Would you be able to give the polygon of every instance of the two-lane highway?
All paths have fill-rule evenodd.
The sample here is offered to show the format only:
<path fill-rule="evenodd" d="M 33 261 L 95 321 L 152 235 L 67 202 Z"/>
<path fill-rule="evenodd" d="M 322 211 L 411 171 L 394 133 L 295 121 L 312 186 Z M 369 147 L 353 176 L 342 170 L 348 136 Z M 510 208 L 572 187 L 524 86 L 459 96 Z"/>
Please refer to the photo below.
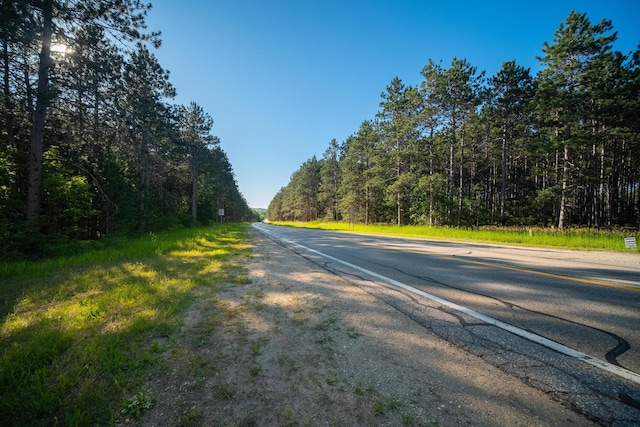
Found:
<path fill-rule="evenodd" d="M 337 270 L 338 259 L 343 265 L 356 266 L 362 271 L 371 272 L 516 327 L 633 373 L 632 380 L 640 379 L 640 257 L 636 254 L 616 254 L 519 248 L 489 245 L 444 242 L 415 239 L 386 237 L 283 227 L 258 224 L 257 229 L 284 242 L 294 243 L 331 258 L 322 261 L 328 268 Z"/>

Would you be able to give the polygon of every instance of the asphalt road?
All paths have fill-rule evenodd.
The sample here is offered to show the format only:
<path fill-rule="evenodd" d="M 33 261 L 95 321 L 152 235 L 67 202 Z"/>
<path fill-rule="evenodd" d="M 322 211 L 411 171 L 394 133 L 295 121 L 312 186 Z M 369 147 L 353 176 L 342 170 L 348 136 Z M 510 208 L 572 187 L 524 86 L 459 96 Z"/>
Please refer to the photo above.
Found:
<path fill-rule="evenodd" d="M 545 367 L 553 365 L 553 371 L 561 371 L 566 378 L 559 380 L 558 393 L 564 393 L 566 388 L 586 387 L 589 391 L 607 389 L 604 393 L 632 408 L 627 417 L 640 421 L 640 255 L 524 248 L 377 236 L 303 229 L 256 224 L 257 229 L 337 274 L 345 275 L 363 283 L 384 280 L 383 287 L 393 288 L 395 283 L 406 288 L 387 291 L 386 299 L 429 329 L 468 350 L 494 361 L 529 382 L 539 382 L 552 391 L 553 375 L 550 370 L 540 377 L 531 367 L 544 361 Z M 528 340 L 515 340 L 511 333 L 483 327 L 483 318 L 469 318 L 465 312 L 456 311 L 457 306 L 510 325 L 526 332 L 577 351 L 622 372 L 622 376 L 584 366 L 581 360 L 566 361 L 557 354 L 557 348 L 544 349 Z M 428 313 L 429 306 L 456 317 L 466 332 L 453 332 L 449 326 L 438 326 Z M 395 301 L 392 292 L 408 294 L 407 289 L 414 290 L 407 303 Z M 426 301 L 422 293 L 451 302 L 445 309 L 436 301 Z M 591 416 L 606 423 L 617 416 L 601 414 Z M 587 413 L 595 403 L 585 403 Z M 571 386 L 575 379 L 580 385 Z"/>

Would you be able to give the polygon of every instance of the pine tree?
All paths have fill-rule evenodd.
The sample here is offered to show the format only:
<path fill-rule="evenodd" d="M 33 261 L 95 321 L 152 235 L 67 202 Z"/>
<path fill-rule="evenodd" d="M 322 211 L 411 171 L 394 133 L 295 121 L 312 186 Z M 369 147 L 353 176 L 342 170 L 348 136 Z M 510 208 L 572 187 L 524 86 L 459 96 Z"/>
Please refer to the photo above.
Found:
<path fill-rule="evenodd" d="M 50 86 L 51 52 L 52 42 L 57 39 L 65 41 L 67 35 L 63 32 L 65 28 L 96 24 L 108 29 L 112 36 L 123 41 L 142 40 L 149 40 L 159 45 L 157 34 L 145 35 L 139 31 L 145 28 L 144 16 L 151 5 L 144 6 L 138 1 L 131 0 L 125 1 L 104 0 L 89 2 L 55 2 L 50 0 L 29 3 L 37 20 L 41 23 L 40 34 L 40 48 L 38 70 L 38 83 L 36 93 L 36 102 L 33 117 L 29 155 L 29 181 L 26 216 L 31 223 L 36 220 L 40 209 L 43 153 L 47 112 L 53 91 Z"/>
<path fill-rule="evenodd" d="M 328 147 L 324 152 L 320 171 L 321 183 L 319 190 L 319 203 L 323 206 L 326 213 L 326 217 L 334 221 L 340 220 L 340 212 L 339 208 L 340 202 L 340 193 L 339 193 L 341 177 L 340 162 L 342 158 L 342 148 L 335 139 L 331 139 Z"/>
<path fill-rule="evenodd" d="M 197 223 L 198 189 L 198 184 L 199 166 L 198 159 L 202 156 L 204 151 L 219 143 L 219 140 L 211 135 L 211 129 L 213 125 L 213 119 L 198 105 L 194 102 L 190 102 L 189 106 L 180 108 L 180 123 L 182 138 L 188 148 L 191 158 L 192 181 L 191 184 L 192 191 L 191 196 L 191 210 L 193 223 Z"/>
<path fill-rule="evenodd" d="M 502 67 L 495 76 L 489 79 L 489 88 L 491 99 L 490 103 L 494 110 L 494 126 L 500 127 L 501 151 L 500 207 L 500 221 L 503 225 L 506 221 L 506 213 L 505 208 L 507 196 L 507 178 L 514 175 L 509 171 L 510 159 L 514 150 L 513 144 L 519 137 L 518 132 L 519 124 L 527 121 L 526 113 L 529 107 L 533 93 L 533 83 L 528 69 L 517 65 L 515 60 L 503 63 Z"/>
<path fill-rule="evenodd" d="M 591 93 L 594 89 L 587 78 L 590 67 L 611 49 L 611 45 L 616 39 L 616 33 L 610 33 L 612 29 L 611 21 L 603 19 L 598 25 L 592 25 L 586 15 L 572 11 L 554 34 L 553 44 L 544 43 L 543 56 L 539 58 L 544 67 L 538 75 L 539 89 L 536 94 L 538 113 L 543 119 L 549 137 L 561 151 L 562 161 L 560 183 L 560 199 L 558 213 L 558 228 L 563 229 L 569 222 L 569 202 L 575 187 L 574 179 L 577 172 L 575 164 L 576 159 L 586 146 L 588 140 L 589 126 L 588 113 Z"/>
<path fill-rule="evenodd" d="M 395 77 L 382 94 L 380 105 L 382 109 L 378 115 L 380 119 L 381 153 L 383 157 L 379 157 L 378 161 L 387 171 L 384 175 L 384 180 L 388 182 L 386 191 L 390 202 L 395 204 L 397 225 L 402 226 L 405 212 L 408 212 L 408 198 L 415 183 L 416 177 L 413 169 L 415 164 L 417 137 L 417 123 L 421 99 L 418 89 L 412 86 L 406 87 L 399 78 Z"/>
<path fill-rule="evenodd" d="M 163 100 L 175 96 L 175 90 L 168 79 L 168 72 L 161 67 L 156 58 L 144 45 L 138 44 L 137 49 L 132 54 L 130 59 L 124 64 L 123 83 L 124 93 L 119 106 L 129 134 L 131 157 L 135 162 L 132 166 L 132 170 L 137 170 L 138 178 L 137 186 L 138 194 L 138 230 L 145 230 L 151 217 L 147 211 L 147 204 L 151 197 L 151 183 L 161 179 L 161 171 L 159 167 L 151 167 L 154 162 L 163 160 L 157 157 L 157 153 L 163 151 L 156 148 L 162 143 L 163 129 L 168 122 L 166 118 L 169 113 L 168 107 Z"/>
<path fill-rule="evenodd" d="M 341 160 L 342 178 L 340 190 L 342 195 L 341 204 L 342 216 L 352 221 L 358 220 L 368 224 L 372 221 L 375 189 L 374 165 L 375 151 L 378 140 L 378 134 L 372 121 L 364 121 L 356 134 L 345 141 L 345 157 Z"/>

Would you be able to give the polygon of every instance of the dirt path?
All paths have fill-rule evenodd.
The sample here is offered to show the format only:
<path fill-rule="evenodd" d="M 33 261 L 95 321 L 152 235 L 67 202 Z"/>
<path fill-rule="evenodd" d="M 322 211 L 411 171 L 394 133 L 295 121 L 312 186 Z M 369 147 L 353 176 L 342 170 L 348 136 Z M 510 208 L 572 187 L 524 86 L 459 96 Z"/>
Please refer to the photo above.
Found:
<path fill-rule="evenodd" d="M 161 344 L 165 351 L 164 374 L 151 385 L 150 393 L 157 397 L 157 403 L 140 421 L 140 425 L 257 426 L 379 426 L 472 426 L 591 425 L 588 420 L 555 402 L 543 393 L 506 374 L 479 358 L 460 350 L 429 332 L 404 315 L 355 286 L 252 231 L 254 254 L 248 265 L 251 283 L 215 289 L 201 289 L 197 303 L 192 306 L 179 337 Z"/>

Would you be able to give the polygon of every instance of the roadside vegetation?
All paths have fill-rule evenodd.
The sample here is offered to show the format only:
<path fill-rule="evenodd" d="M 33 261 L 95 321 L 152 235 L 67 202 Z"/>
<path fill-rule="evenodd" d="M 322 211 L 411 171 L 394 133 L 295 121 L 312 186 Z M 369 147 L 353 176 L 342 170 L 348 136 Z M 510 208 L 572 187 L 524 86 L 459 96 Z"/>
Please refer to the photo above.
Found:
<path fill-rule="evenodd" d="M 626 249 L 624 238 L 629 237 L 635 237 L 638 241 L 640 236 L 638 231 L 583 229 L 576 228 L 560 230 L 552 228 L 532 227 L 496 227 L 490 226 L 473 229 L 446 227 L 410 226 L 398 227 L 394 225 L 370 225 L 339 222 L 328 222 L 314 221 L 310 222 L 271 222 L 269 224 L 337 231 L 349 231 L 361 233 L 411 237 L 440 240 L 483 242 L 538 247 L 551 247 L 571 249 L 592 250 L 627 251 L 640 252 L 638 248 Z"/>
<path fill-rule="evenodd" d="M 144 379 L 150 375 L 161 375 L 166 368 L 160 356 L 163 344 L 173 340 L 196 290 L 226 283 L 245 283 L 247 279 L 242 265 L 249 251 L 246 224 L 226 224 L 210 227 L 185 229 L 105 242 L 105 248 L 80 255 L 51 259 L 37 263 L 5 263 L 0 266 L 0 419 L 11 425 L 97 425 L 112 424 L 118 420 L 136 418 L 155 404 L 155 397 L 144 388 Z"/>

